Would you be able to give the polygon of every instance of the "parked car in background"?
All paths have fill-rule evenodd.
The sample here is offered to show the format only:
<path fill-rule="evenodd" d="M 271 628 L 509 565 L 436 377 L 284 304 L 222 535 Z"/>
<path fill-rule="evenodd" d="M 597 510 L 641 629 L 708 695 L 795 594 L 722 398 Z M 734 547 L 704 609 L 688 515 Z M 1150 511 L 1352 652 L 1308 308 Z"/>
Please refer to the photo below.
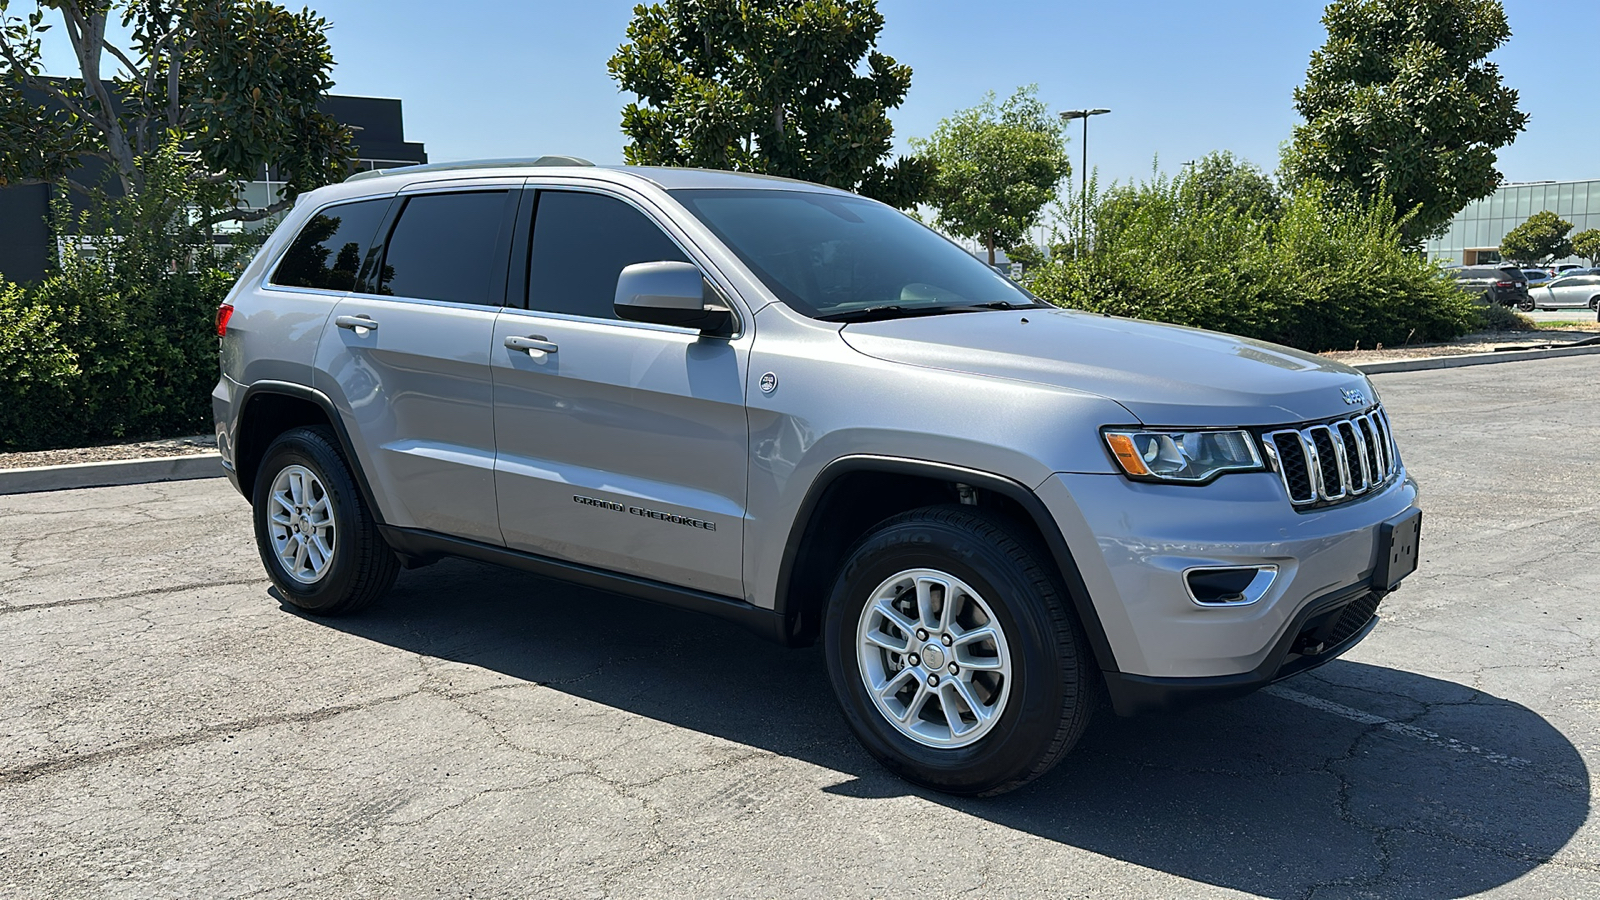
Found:
<path fill-rule="evenodd" d="M 1563 264 L 1552 266 L 1552 273 L 1558 277 L 1576 270 L 1582 269 L 1585 267 L 1575 264 Z"/>
<path fill-rule="evenodd" d="M 1537 288 L 1547 285 L 1556 277 L 1551 270 L 1540 268 L 1525 268 L 1520 270 L 1527 279 L 1530 292 Z"/>
<path fill-rule="evenodd" d="M 1600 268 L 1571 270 L 1552 280 L 1545 286 L 1530 290 L 1530 299 L 1535 309 L 1569 308 L 1588 308 L 1600 311 Z"/>
<path fill-rule="evenodd" d="M 1524 311 L 1534 309 L 1529 292 L 1527 276 L 1517 267 L 1508 264 L 1501 266 L 1464 266 L 1446 271 L 1465 291 L 1482 296 L 1486 302 L 1515 307 Z"/>

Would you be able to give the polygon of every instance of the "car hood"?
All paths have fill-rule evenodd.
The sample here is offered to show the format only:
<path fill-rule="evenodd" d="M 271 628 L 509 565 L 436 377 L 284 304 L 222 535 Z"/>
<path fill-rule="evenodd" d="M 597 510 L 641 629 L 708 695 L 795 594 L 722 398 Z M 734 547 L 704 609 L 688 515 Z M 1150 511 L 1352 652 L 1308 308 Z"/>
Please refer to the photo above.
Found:
<path fill-rule="evenodd" d="M 1122 404 L 1142 423 L 1151 426 L 1250 426 L 1288 424 L 1348 414 L 1377 401 L 1363 374 L 1334 361 L 1278 345 L 1197 329 L 1060 309 L 1027 309 L 940 315 L 847 325 L 840 333 L 849 346 L 866 355 L 893 362 L 1032 382 L 1097 394 Z M 1346 396 L 1346 390 L 1360 391 L 1361 399 Z"/>

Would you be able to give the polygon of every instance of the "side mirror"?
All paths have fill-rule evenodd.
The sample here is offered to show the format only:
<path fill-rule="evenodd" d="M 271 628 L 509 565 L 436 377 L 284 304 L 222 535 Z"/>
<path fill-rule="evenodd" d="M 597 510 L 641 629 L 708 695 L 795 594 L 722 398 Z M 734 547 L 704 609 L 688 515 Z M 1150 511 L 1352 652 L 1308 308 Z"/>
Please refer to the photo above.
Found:
<path fill-rule="evenodd" d="M 721 336 L 731 334 L 734 322 L 733 313 L 708 285 L 699 269 L 691 263 L 660 261 L 633 264 L 625 267 L 619 275 L 614 301 L 614 312 L 621 319 L 697 329 L 703 333 Z"/>

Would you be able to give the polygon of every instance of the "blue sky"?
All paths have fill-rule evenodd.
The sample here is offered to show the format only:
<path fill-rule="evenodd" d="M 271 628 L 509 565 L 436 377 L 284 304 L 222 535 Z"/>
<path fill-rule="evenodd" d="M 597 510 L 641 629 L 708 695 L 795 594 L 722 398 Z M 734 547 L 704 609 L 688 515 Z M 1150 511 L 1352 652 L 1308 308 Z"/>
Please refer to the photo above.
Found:
<path fill-rule="evenodd" d="M 906 103 L 891 114 L 900 151 L 910 136 L 925 136 L 951 111 L 977 103 L 988 89 L 1002 95 L 1033 82 L 1052 108 L 1109 107 L 1089 125 L 1089 163 L 1106 180 L 1146 177 L 1155 158 L 1168 171 L 1211 150 L 1230 150 L 1270 170 L 1297 120 L 1291 92 L 1302 81 L 1309 56 L 1325 39 L 1317 0 L 1234 0 L 1094 3 L 879 0 L 887 22 L 878 47 L 915 71 Z M 404 103 L 408 139 L 424 141 L 433 161 L 565 152 L 608 164 L 621 161 L 620 109 L 626 101 L 606 72 L 605 62 L 625 37 L 631 0 L 581 0 L 577 3 L 395 0 L 315 0 L 313 7 L 330 19 L 338 93 L 399 97 Z M 1595 0 L 1506 0 L 1514 37 L 1492 57 L 1532 118 L 1528 130 L 1499 155 L 1507 180 L 1600 178 L 1600 117 L 1591 112 L 1600 6 Z M 53 71 L 65 73 L 71 52 L 59 46 L 50 58 Z M 1076 169 L 1081 129 L 1074 127 L 1072 152 Z"/>

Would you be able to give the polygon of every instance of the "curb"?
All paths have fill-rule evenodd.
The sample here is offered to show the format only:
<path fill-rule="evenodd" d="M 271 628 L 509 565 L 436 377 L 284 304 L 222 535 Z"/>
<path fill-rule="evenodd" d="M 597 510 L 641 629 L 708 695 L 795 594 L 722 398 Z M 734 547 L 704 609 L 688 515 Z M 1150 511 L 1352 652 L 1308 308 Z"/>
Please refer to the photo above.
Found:
<path fill-rule="evenodd" d="M 219 477 L 226 475 L 218 452 L 191 455 L 125 460 L 119 460 L 13 469 L 0 469 L 0 495 L 51 491 L 80 488 L 138 484 Z"/>
<path fill-rule="evenodd" d="M 1474 366 L 1480 365 L 1600 354 L 1600 345 L 1533 350 L 1495 352 L 1415 359 L 1388 361 L 1354 365 L 1356 369 L 1366 374 L 1397 373 Z"/>

